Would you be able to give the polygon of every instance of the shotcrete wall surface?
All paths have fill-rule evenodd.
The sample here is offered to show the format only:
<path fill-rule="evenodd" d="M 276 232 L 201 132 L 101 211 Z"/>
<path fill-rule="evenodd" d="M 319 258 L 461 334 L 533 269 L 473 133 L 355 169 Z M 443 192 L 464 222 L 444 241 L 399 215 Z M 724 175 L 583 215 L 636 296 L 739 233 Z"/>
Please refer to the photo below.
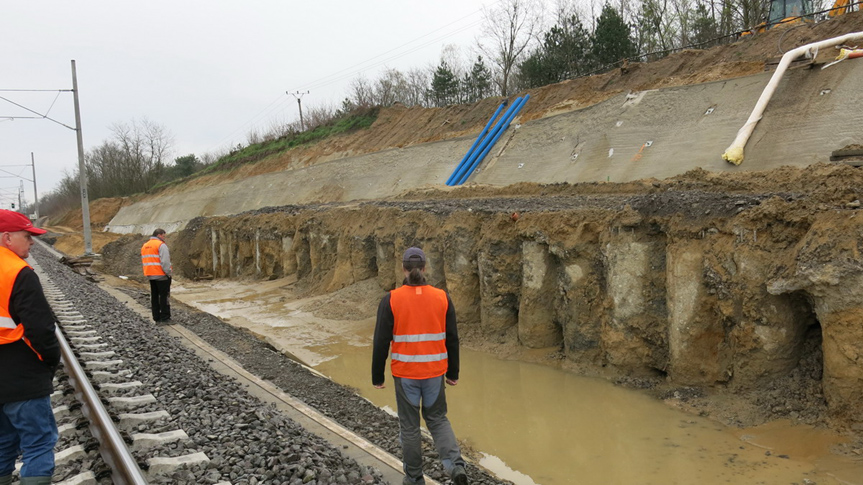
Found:
<path fill-rule="evenodd" d="M 802 166 L 828 160 L 832 151 L 860 141 L 860 127 L 863 123 L 863 102 L 856 79 L 863 78 L 863 62 L 844 62 L 826 69 L 798 69 L 787 72 L 746 148 L 746 159 L 739 168 L 724 161 L 720 157 L 745 122 L 772 73 L 701 84 L 622 94 L 594 106 L 517 125 L 518 117 L 468 182 L 501 186 L 522 182 L 546 183 L 611 181 L 622 182 L 648 178 L 667 178 L 698 167 L 714 172 L 733 172 L 770 169 L 785 165 Z M 147 233 L 160 226 L 172 231 L 181 228 L 194 217 L 235 214 L 268 206 L 377 199 L 425 186 L 441 187 L 473 141 L 471 136 L 335 160 L 304 168 L 265 174 L 227 183 L 154 196 L 119 210 L 107 230 L 119 233 Z"/>

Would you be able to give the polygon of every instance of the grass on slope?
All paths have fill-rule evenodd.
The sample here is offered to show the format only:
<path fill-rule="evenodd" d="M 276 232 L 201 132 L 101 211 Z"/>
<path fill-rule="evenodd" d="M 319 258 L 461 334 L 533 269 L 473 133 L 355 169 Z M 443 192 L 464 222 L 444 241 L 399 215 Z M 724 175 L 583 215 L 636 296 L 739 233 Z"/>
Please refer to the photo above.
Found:
<path fill-rule="evenodd" d="M 216 162 L 196 174 L 201 175 L 218 171 L 228 170 L 243 164 L 258 161 L 272 154 L 282 152 L 303 145 L 311 143 L 339 134 L 351 132 L 370 127 L 376 119 L 378 112 L 377 108 L 360 113 L 352 114 L 308 131 L 286 135 L 277 139 L 249 145 L 237 151 L 233 151 Z"/>

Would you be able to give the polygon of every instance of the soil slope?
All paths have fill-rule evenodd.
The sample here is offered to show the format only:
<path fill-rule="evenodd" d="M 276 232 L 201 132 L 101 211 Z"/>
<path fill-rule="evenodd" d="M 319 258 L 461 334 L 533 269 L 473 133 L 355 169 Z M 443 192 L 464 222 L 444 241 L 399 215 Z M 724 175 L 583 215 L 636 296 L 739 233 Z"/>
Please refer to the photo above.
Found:
<path fill-rule="evenodd" d="M 651 63 L 631 63 L 625 68 L 598 75 L 566 81 L 521 93 L 531 95 L 530 101 L 513 123 L 522 123 L 591 106 L 622 93 L 695 84 L 756 74 L 765 70 L 767 61 L 777 58 L 793 47 L 863 29 L 863 11 L 850 14 L 816 24 L 805 24 L 785 29 L 776 28 L 762 34 L 744 37 L 732 44 L 719 46 L 704 50 L 685 50 Z M 275 171 L 300 168 L 341 158 L 448 139 L 479 133 L 503 98 L 489 98 L 472 105 L 458 105 L 441 108 L 408 108 L 398 105 L 383 109 L 374 125 L 370 129 L 270 156 L 256 163 L 245 165 L 229 171 L 198 178 L 164 189 L 170 193 L 183 191 L 196 186 L 207 186 Z M 829 50 L 818 55 L 824 61 L 836 56 L 837 52 Z"/>

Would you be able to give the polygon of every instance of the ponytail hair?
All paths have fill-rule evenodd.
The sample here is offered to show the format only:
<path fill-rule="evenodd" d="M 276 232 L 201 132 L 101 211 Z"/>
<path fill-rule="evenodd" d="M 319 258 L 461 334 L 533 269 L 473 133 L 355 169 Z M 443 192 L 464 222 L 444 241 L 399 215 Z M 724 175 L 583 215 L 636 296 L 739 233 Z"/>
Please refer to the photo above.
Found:
<path fill-rule="evenodd" d="M 407 279 L 407 284 L 414 286 L 426 284 L 426 279 L 423 273 L 425 263 L 421 261 L 405 261 L 403 265 L 404 270 L 409 272 Z"/>

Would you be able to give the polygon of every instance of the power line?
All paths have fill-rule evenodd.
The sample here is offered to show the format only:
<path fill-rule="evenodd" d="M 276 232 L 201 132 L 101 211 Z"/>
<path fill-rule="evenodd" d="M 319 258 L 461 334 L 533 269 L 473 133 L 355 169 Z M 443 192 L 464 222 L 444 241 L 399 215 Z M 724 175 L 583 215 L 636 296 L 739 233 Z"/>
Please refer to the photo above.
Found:
<path fill-rule="evenodd" d="M 65 89 L 9 89 L 4 89 L 0 88 L 0 92 L 68 92 L 71 90 Z"/>
<path fill-rule="evenodd" d="M 397 51 L 417 41 L 434 33 L 480 12 L 481 11 L 477 11 L 460 19 L 432 32 L 378 55 L 359 63 L 318 79 L 306 85 L 309 88 L 316 88 L 330 84 L 343 78 L 342 74 L 355 68 L 361 66 L 387 54 Z M 392 60 L 396 59 L 444 39 L 465 31 L 482 23 L 482 20 L 477 20 L 457 30 L 435 38 L 427 42 L 402 53 L 397 55 L 392 56 L 377 62 L 369 66 L 346 73 L 346 75 L 351 76 L 356 73 L 364 71 Z M 331 81 L 328 78 L 337 77 Z"/>
<path fill-rule="evenodd" d="M 390 61 L 403 57 L 442 40 L 475 27 L 482 23 L 482 19 L 474 21 L 458 29 L 436 37 L 408 50 L 373 63 L 369 63 L 389 54 L 400 50 L 460 22 L 481 12 L 481 8 L 461 18 L 403 44 L 361 62 L 337 71 L 333 73 L 310 82 L 304 85 L 304 90 L 315 89 L 335 83 L 354 76 L 368 70 L 385 64 Z M 272 113 L 284 111 L 287 107 L 290 98 L 281 95 L 256 115 L 221 139 L 212 149 L 216 149 L 239 132 L 247 131 L 257 125 L 264 119 L 268 119 Z M 498 0 L 493 3 L 499 3 L 506 0 Z M 295 89 L 286 92 L 301 90 Z"/>
<path fill-rule="evenodd" d="M 5 101 L 15 106 L 39 116 L 34 117 L 14 116 L 2 116 L 2 118 L 14 120 L 15 119 L 46 119 L 72 130 L 76 129 L 48 116 L 48 114 L 59 96 L 60 92 L 58 90 L 58 95 L 52 103 L 47 112 L 43 114 L 38 112 L 23 105 L 15 102 L 5 97 L 0 96 L 0 100 Z"/>

